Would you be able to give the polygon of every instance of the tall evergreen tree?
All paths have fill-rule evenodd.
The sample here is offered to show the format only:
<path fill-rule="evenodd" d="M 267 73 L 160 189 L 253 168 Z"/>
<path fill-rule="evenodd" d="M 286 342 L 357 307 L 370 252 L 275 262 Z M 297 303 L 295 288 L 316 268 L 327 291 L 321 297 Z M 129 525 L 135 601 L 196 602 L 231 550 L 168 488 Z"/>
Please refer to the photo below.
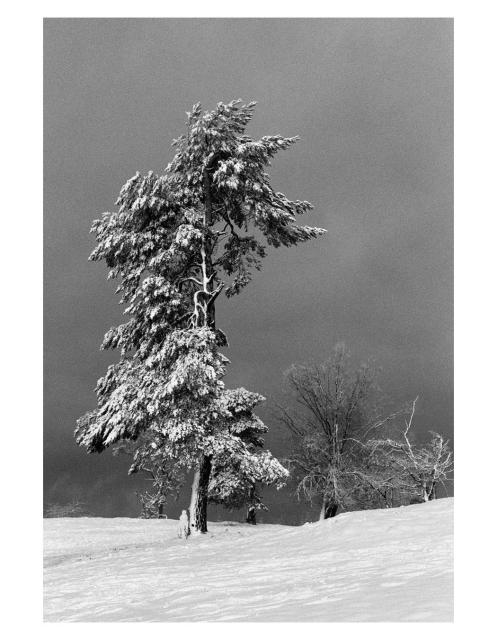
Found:
<path fill-rule="evenodd" d="M 266 250 L 262 240 L 273 247 L 294 245 L 325 233 L 322 229 L 298 225 L 295 218 L 313 208 L 308 201 L 291 200 L 271 187 L 266 168 L 275 154 L 295 143 L 298 139 L 270 135 L 254 141 L 243 133 L 254 112 L 255 102 L 244 105 L 237 101 L 218 104 L 215 110 L 204 113 L 198 103 L 188 115 L 187 133 L 173 142 L 177 153 L 162 175 L 138 173 L 122 187 L 115 213 L 106 213 L 91 226 L 98 244 L 89 259 L 106 261 L 110 278 L 121 278 L 117 289 L 130 320 L 107 331 L 101 348 L 118 348 L 122 356 L 96 384 L 97 408 L 79 419 L 76 430 L 76 441 L 90 452 L 99 452 L 122 439 L 136 439 L 146 429 L 161 436 L 164 454 L 181 461 L 185 466 L 195 469 L 190 510 L 192 532 L 205 532 L 209 481 L 214 457 L 251 457 L 251 447 L 239 434 L 262 424 L 253 411 L 259 396 L 243 389 L 226 390 L 222 380 L 228 360 L 219 350 L 228 343 L 225 334 L 216 327 L 215 301 L 223 289 L 228 297 L 238 294 L 250 281 L 252 269 L 259 269 Z M 263 462 L 281 482 L 288 472 L 267 452 Z"/>
<path fill-rule="evenodd" d="M 256 524 L 256 512 L 261 509 L 268 510 L 262 499 L 259 488 L 261 484 L 269 485 L 278 484 L 281 478 L 275 471 L 271 456 L 268 451 L 263 451 L 264 440 L 262 435 L 267 432 L 267 427 L 261 420 L 257 422 L 251 421 L 245 424 L 240 420 L 233 425 L 237 435 L 242 439 L 244 446 L 242 451 L 226 451 L 214 457 L 210 480 L 208 497 L 211 502 L 222 505 L 229 510 L 246 508 L 246 521 L 251 524 Z M 253 401 L 258 403 L 265 401 L 263 397 L 254 395 Z"/>

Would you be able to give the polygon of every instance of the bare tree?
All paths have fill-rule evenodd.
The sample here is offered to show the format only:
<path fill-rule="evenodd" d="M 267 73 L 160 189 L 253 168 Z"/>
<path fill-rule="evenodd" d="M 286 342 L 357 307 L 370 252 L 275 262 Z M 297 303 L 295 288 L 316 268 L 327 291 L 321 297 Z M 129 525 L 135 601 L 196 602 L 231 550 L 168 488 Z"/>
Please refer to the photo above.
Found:
<path fill-rule="evenodd" d="M 372 440 L 369 444 L 373 455 L 382 457 L 384 461 L 384 466 L 390 468 L 397 478 L 398 486 L 410 497 L 416 500 L 426 502 L 436 498 L 437 486 L 445 483 L 453 469 L 453 455 L 449 445 L 449 441 L 441 434 L 431 431 L 431 439 L 426 445 L 415 445 L 410 435 L 418 397 L 412 403 L 408 417 L 404 421 L 403 427 L 396 438 Z"/>
<path fill-rule="evenodd" d="M 71 517 L 89 517 L 92 515 L 88 510 L 85 503 L 76 498 L 69 503 L 64 504 L 52 503 L 48 504 L 45 508 L 45 512 L 44 517 L 48 518 Z"/>
<path fill-rule="evenodd" d="M 164 507 L 171 495 L 177 498 L 181 487 L 185 480 L 184 472 L 177 463 L 165 454 L 160 444 L 158 436 L 153 437 L 146 432 L 136 442 L 128 441 L 123 441 L 114 447 L 113 455 L 126 455 L 134 457 L 129 474 L 141 472 L 148 478 L 150 488 L 141 492 L 136 492 L 141 504 L 141 518 L 160 518 L 167 517 L 164 511 Z"/>
<path fill-rule="evenodd" d="M 363 444 L 394 419 L 399 413 L 386 414 L 377 379 L 378 370 L 370 364 L 363 364 L 354 372 L 350 365 L 350 355 L 342 343 L 335 347 L 333 356 L 323 364 L 295 365 L 285 375 L 294 399 L 295 408 L 289 410 L 280 406 L 280 419 L 292 435 L 293 449 L 289 462 L 298 481 L 297 494 L 308 500 L 319 499 L 321 504 L 320 520 L 335 516 L 340 508 L 350 508 L 359 503 L 370 490 L 379 499 L 386 488 L 377 483 L 368 485 L 368 475 L 365 470 L 366 460 L 372 465 L 372 452 Z"/>

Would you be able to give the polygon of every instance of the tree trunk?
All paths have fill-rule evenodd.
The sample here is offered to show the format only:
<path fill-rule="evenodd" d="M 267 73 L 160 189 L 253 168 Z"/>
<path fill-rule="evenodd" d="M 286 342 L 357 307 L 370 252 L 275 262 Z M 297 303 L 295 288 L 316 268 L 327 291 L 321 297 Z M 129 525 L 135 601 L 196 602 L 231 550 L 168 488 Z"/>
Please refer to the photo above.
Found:
<path fill-rule="evenodd" d="M 323 501 L 319 518 L 320 521 L 326 519 L 331 518 L 336 516 L 339 506 L 338 504 L 324 500 Z"/>
<path fill-rule="evenodd" d="M 213 246 L 208 231 L 212 223 L 211 178 L 209 172 L 212 168 L 204 168 L 203 176 L 204 198 L 204 232 L 200 251 L 201 261 L 200 266 L 201 289 L 197 290 L 195 301 L 195 326 L 208 326 L 211 330 L 215 330 L 215 313 L 213 285 L 214 273 L 212 263 L 212 256 Z M 191 535 L 195 535 L 207 532 L 207 515 L 208 487 L 213 457 L 202 454 L 193 479 L 189 512 L 189 523 Z M 202 299 L 197 295 L 202 294 Z"/>
<path fill-rule="evenodd" d="M 325 519 L 330 518 L 332 518 L 336 516 L 339 508 L 339 505 L 335 503 L 328 505 L 328 506 L 325 513 Z"/>
<path fill-rule="evenodd" d="M 252 484 L 249 493 L 249 498 L 247 506 L 246 523 L 253 525 L 256 525 L 256 518 L 255 497 L 256 489 L 255 484 Z"/>
<path fill-rule="evenodd" d="M 424 502 L 428 502 L 429 500 L 429 494 L 425 483 L 422 487 L 422 501 Z"/>
<path fill-rule="evenodd" d="M 158 508 L 158 517 L 159 519 L 163 517 L 163 504 L 161 503 Z"/>
<path fill-rule="evenodd" d="M 319 521 L 321 521 L 325 519 L 325 514 L 326 506 L 324 500 L 321 507 L 319 518 Z"/>
<path fill-rule="evenodd" d="M 249 506 L 247 510 L 246 521 L 246 523 L 253 525 L 256 525 L 256 510 L 254 506 Z"/>
<path fill-rule="evenodd" d="M 190 526 L 191 534 L 193 535 L 207 532 L 207 510 L 208 488 L 211 469 L 212 464 L 212 460 L 210 456 L 202 455 L 198 468 L 195 472 L 192 487 L 190 507 Z"/>
<path fill-rule="evenodd" d="M 433 483 L 428 494 L 428 500 L 430 501 L 436 499 L 436 485 L 437 484 Z"/>

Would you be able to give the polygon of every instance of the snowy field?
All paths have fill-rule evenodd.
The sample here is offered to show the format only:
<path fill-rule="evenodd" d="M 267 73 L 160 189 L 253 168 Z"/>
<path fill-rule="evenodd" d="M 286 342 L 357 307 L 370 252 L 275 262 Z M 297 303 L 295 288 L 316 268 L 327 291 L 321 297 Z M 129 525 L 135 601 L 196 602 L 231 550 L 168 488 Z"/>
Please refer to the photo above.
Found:
<path fill-rule="evenodd" d="M 346 513 L 331 520 L 294 527 L 279 525 L 247 525 L 232 523 L 209 523 L 209 534 L 183 541 L 176 538 L 176 521 L 120 518 L 75 518 L 45 519 L 44 524 L 45 539 L 44 612 L 46 621 L 241 621 L 245 622 L 326 621 L 453 621 L 453 560 L 452 555 L 453 499 L 447 499 L 396 509 Z"/>

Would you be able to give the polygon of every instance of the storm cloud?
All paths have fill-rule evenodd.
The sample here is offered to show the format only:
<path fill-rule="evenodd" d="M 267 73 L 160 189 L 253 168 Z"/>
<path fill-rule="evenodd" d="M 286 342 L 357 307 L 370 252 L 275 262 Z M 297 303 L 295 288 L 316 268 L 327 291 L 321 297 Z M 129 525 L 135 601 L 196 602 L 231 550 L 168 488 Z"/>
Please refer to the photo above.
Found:
<path fill-rule="evenodd" d="M 220 301 L 216 318 L 230 339 L 228 385 L 242 385 L 270 398 L 261 415 L 274 429 L 267 442 L 276 455 L 285 451 L 285 436 L 278 430 L 270 410 L 272 400 L 281 396 L 282 372 L 294 362 L 325 359 L 337 341 L 345 341 L 357 361 L 372 357 L 382 366 L 382 385 L 396 403 L 420 396 L 415 428 L 421 433 L 433 428 L 451 436 L 453 417 L 452 247 L 453 203 L 453 23 L 447 19 L 47 19 L 44 31 L 44 422 L 45 426 L 44 475 L 46 501 L 66 501 L 79 496 L 99 515 L 137 515 L 134 493 L 140 480 L 126 478 L 127 462 L 106 454 L 89 456 L 75 445 L 73 434 L 76 418 L 95 405 L 94 385 L 115 356 L 98 350 L 106 328 L 120 321 L 122 311 L 103 265 L 87 262 L 94 240 L 88 233 L 91 221 L 112 208 L 122 184 L 137 171 L 161 171 L 172 157 L 171 141 L 185 130 L 185 111 L 198 101 L 207 109 L 235 98 L 259 103 L 247 133 L 254 137 L 273 134 L 301 136 L 301 143 L 277 156 L 270 171 L 274 186 L 292 198 L 309 199 L 316 207 L 305 223 L 327 228 L 328 235 L 295 248 L 270 250 L 262 270 L 238 298 Z M 306 514 L 287 492 L 271 498 L 272 510 L 265 520 L 300 521 Z M 172 517 L 183 506 L 171 507 Z"/>

